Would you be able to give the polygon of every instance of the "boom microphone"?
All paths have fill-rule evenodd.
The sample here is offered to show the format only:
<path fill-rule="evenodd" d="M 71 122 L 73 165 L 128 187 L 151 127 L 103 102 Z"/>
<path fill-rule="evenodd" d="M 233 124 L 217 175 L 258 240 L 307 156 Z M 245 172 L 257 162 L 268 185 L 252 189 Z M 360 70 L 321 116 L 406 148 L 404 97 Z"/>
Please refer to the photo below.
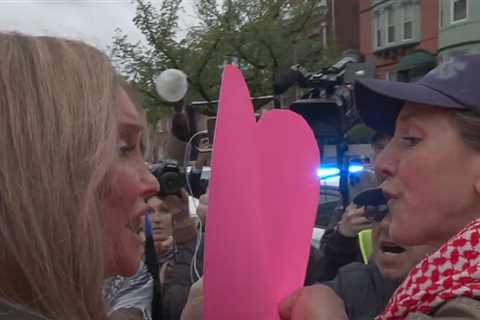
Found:
<path fill-rule="evenodd" d="M 274 94 L 278 95 L 282 94 L 286 91 L 292 86 L 298 82 L 303 83 L 306 78 L 304 74 L 304 71 L 300 65 L 294 65 L 289 69 L 281 74 L 275 81 L 273 86 Z"/>
<path fill-rule="evenodd" d="M 165 101 L 170 102 L 177 102 L 182 100 L 185 96 L 187 92 L 188 88 L 188 82 L 187 75 L 183 71 L 176 69 L 168 69 L 157 75 L 154 80 L 157 92 Z"/>

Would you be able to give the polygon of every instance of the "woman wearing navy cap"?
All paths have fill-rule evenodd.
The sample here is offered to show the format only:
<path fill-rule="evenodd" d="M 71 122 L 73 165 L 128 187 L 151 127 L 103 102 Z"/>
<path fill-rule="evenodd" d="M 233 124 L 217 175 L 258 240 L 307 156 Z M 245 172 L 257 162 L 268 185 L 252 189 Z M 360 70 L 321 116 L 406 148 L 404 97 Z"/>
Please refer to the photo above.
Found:
<path fill-rule="evenodd" d="M 355 86 L 355 98 L 358 111 L 366 124 L 378 131 L 393 134 L 393 138 L 376 162 L 376 171 L 386 179 L 381 188 L 387 197 L 392 220 L 390 230 L 391 236 L 396 242 L 407 245 L 429 244 L 441 247 L 438 251 L 426 258 L 413 269 L 405 281 L 396 292 L 384 312 L 378 319 L 452 319 L 480 319 L 480 89 L 478 85 L 480 78 L 480 55 L 453 57 L 437 67 L 416 83 L 405 83 L 377 80 L 361 80 Z M 297 291 L 281 305 L 280 311 L 283 319 L 345 319 L 342 302 L 320 285 Z"/>

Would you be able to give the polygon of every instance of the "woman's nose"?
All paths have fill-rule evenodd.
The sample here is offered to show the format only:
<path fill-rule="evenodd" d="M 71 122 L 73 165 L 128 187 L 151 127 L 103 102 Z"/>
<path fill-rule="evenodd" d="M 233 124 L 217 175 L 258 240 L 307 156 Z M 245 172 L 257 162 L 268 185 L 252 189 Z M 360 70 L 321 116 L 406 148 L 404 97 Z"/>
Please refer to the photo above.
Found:
<path fill-rule="evenodd" d="M 382 179 L 384 179 L 390 177 L 394 175 L 396 171 L 396 163 L 394 160 L 394 155 L 392 149 L 387 146 L 383 151 L 379 153 L 376 159 L 375 164 L 375 174 Z"/>
<path fill-rule="evenodd" d="M 147 168 L 144 168 L 142 174 L 141 178 L 142 186 L 141 196 L 146 199 L 150 197 L 159 192 L 160 188 L 159 184 L 157 180 L 150 172 Z"/>

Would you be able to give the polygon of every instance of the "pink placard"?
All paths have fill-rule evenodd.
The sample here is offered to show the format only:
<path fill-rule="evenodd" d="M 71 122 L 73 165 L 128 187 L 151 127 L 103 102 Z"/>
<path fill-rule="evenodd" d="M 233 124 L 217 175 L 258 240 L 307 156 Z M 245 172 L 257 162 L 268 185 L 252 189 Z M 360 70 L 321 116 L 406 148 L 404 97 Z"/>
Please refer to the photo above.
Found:
<path fill-rule="evenodd" d="M 319 182 L 316 171 L 320 164 L 318 148 L 313 133 L 302 117 L 293 112 L 285 110 L 275 110 L 265 113 L 257 124 L 247 86 L 240 71 L 233 66 L 227 66 L 224 71 L 215 132 L 211 182 L 209 190 L 209 209 L 206 235 L 205 280 L 205 320 L 245 320 L 250 319 L 279 320 L 277 308 L 279 301 L 303 284 L 319 194 Z"/>

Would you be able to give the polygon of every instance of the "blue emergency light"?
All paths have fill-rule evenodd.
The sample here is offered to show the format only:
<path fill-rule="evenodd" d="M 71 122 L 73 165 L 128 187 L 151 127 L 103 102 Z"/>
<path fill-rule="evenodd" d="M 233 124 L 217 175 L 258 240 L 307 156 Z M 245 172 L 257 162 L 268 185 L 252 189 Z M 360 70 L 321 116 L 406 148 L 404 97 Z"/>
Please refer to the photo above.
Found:
<path fill-rule="evenodd" d="M 336 167 L 320 167 L 317 171 L 317 175 L 320 179 L 321 180 L 331 178 L 339 175 L 340 173 L 340 169 Z M 365 168 L 361 165 L 355 164 L 357 165 L 350 165 L 349 168 L 349 173 L 357 173 L 363 171 Z"/>

